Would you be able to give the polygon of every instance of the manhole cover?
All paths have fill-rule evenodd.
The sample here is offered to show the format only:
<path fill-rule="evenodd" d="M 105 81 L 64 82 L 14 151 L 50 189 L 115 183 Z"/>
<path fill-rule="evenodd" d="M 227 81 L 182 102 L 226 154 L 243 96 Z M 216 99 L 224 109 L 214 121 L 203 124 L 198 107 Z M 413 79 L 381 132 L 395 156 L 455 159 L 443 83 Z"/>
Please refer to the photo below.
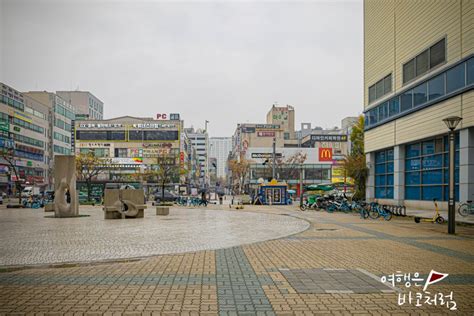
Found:
<path fill-rule="evenodd" d="M 280 271 L 285 277 L 293 288 L 300 294 L 344 293 L 356 293 L 360 294 L 369 293 L 390 293 L 396 290 L 381 282 L 379 278 L 362 269 L 320 269 L 280 269 Z"/>
<path fill-rule="evenodd" d="M 317 231 L 335 231 L 339 229 L 331 228 L 321 228 L 319 229 L 314 229 Z"/>

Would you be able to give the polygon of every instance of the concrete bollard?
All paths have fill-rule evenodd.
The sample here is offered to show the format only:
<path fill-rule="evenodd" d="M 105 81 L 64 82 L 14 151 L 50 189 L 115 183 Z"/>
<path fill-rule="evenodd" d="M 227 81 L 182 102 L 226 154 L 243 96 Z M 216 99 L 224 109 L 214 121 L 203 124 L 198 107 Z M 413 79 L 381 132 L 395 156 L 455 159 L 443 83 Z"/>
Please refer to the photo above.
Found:
<path fill-rule="evenodd" d="M 156 206 L 156 215 L 163 216 L 169 215 L 169 207 L 167 206 Z"/>

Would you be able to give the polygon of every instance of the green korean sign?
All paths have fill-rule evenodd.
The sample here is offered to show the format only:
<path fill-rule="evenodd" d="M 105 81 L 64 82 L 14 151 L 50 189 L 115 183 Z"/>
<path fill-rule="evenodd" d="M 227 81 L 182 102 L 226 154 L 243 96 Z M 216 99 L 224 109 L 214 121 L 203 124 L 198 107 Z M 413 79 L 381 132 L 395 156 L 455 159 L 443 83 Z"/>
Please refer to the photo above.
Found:
<path fill-rule="evenodd" d="M 0 130 L 5 131 L 9 131 L 10 126 L 8 121 L 6 121 L 0 120 Z"/>

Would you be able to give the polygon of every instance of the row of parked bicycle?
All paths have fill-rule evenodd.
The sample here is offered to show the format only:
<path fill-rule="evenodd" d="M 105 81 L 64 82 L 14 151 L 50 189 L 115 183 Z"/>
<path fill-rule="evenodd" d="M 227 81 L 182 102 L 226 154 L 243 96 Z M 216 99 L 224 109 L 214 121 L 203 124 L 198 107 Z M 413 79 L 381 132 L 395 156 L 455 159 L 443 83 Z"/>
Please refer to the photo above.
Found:
<path fill-rule="evenodd" d="M 376 202 L 367 203 L 363 201 L 351 201 L 342 195 L 326 195 L 324 196 L 312 197 L 305 201 L 300 206 L 300 208 L 303 212 L 309 209 L 318 210 L 325 210 L 331 213 L 336 211 L 340 211 L 346 213 L 356 213 L 360 214 L 360 217 L 365 219 L 369 218 L 376 219 L 381 217 L 388 221 L 392 218 L 393 215 L 405 216 L 405 211 L 404 207 L 396 207 L 381 205 Z"/>
<path fill-rule="evenodd" d="M 39 195 L 36 195 L 28 197 L 24 197 L 20 200 L 24 208 L 31 208 L 36 209 L 44 207 L 44 205 L 48 203 L 54 201 L 51 199 L 45 198 Z"/>
<path fill-rule="evenodd" d="M 176 204 L 183 206 L 203 206 L 207 207 L 208 203 L 208 201 L 207 200 L 195 197 L 187 197 L 179 196 L 175 201 Z"/>

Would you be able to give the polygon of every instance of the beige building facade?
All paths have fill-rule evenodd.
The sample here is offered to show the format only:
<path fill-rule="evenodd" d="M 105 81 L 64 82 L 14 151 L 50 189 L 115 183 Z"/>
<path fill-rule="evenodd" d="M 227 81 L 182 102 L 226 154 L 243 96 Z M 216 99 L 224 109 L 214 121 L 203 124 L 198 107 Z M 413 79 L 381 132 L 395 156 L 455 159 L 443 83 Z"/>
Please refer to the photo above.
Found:
<path fill-rule="evenodd" d="M 99 99 L 91 93 L 87 91 L 57 91 L 56 94 L 69 103 L 74 106 L 76 113 L 74 114 L 86 115 L 93 120 L 99 120 L 103 119 L 104 115 L 104 103 Z"/>
<path fill-rule="evenodd" d="M 132 179 L 134 174 L 143 172 L 148 169 L 153 168 L 158 164 L 157 157 L 164 156 L 174 159 L 170 163 L 177 164 L 184 163 L 185 156 L 181 154 L 181 139 L 180 134 L 182 127 L 182 121 L 155 120 L 151 118 L 141 118 L 126 116 L 104 120 L 75 120 L 74 137 L 74 150 L 76 154 L 93 152 L 96 157 L 103 158 L 107 163 L 102 167 L 108 170 L 101 174 L 99 180 L 116 181 L 123 181 Z M 175 182 L 179 183 L 179 177 Z"/>
<path fill-rule="evenodd" d="M 48 136 L 50 133 L 49 119 L 50 112 L 47 106 L 30 98 L 17 90 L 3 83 L 0 83 L 0 149 L 9 152 L 6 156 L 16 168 L 16 174 L 8 161 L 0 156 L 0 192 L 8 193 L 15 190 L 14 182 L 18 180 L 24 186 L 31 185 L 35 185 L 45 188 L 51 183 L 49 177 L 50 173 L 49 166 L 50 159 L 49 155 L 50 141 Z"/>
<path fill-rule="evenodd" d="M 456 200 L 461 201 L 474 199 L 474 2 L 466 0 L 427 1 L 365 0 L 364 5 L 364 109 L 366 121 L 365 148 L 370 170 L 366 194 L 369 201 L 374 199 L 393 204 L 403 204 L 409 207 L 429 208 L 433 206 L 432 198 L 447 202 L 448 196 L 448 153 L 447 128 L 442 119 L 451 116 L 463 117 L 457 128 L 456 143 Z M 447 203 L 442 201 L 441 206 L 447 209 Z"/>

